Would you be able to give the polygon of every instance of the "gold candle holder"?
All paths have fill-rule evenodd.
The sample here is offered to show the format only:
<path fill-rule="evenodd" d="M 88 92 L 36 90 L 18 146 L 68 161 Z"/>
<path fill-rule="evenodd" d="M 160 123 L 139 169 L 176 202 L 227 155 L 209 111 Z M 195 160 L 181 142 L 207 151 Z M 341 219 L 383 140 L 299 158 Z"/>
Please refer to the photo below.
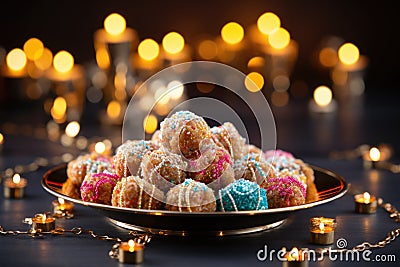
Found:
<path fill-rule="evenodd" d="M 24 197 L 24 192 L 27 185 L 27 179 L 23 178 L 21 178 L 19 174 L 14 174 L 13 178 L 9 178 L 4 181 L 4 197 L 10 199 L 20 199 Z"/>
<path fill-rule="evenodd" d="M 375 196 L 371 195 L 367 192 L 362 193 L 364 194 L 358 194 L 354 196 L 355 204 L 355 211 L 356 213 L 367 214 L 371 214 L 376 212 L 377 206 L 377 200 Z"/>
<path fill-rule="evenodd" d="M 336 225 L 335 220 L 331 218 L 319 217 L 314 217 L 310 219 L 310 242 L 314 244 L 323 245 L 328 245 L 333 244 L 334 240 L 334 230 Z"/>
<path fill-rule="evenodd" d="M 285 261 L 282 261 L 282 266 L 285 267 L 308 267 L 308 263 L 307 254 L 305 249 L 298 249 L 294 246 L 291 251 L 285 252 L 284 257 Z M 286 247 L 281 250 L 286 251 Z"/>
<path fill-rule="evenodd" d="M 55 229 L 55 218 L 47 216 L 46 214 L 36 214 L 34 218 L 32 218 L 32 229 L 38 231 L 38 230 L 42 232 L 49 232 Z"/>
<path fill-rule="evenodd" d="M 134 240 L 130 240 L 127 242 L 122 242 L 119 247 L 119 251 L 118 258 L 120 263 L 137 264 L 142 263 L 144 259 L 144 245 L 140 243 L 136 243 Z"/>

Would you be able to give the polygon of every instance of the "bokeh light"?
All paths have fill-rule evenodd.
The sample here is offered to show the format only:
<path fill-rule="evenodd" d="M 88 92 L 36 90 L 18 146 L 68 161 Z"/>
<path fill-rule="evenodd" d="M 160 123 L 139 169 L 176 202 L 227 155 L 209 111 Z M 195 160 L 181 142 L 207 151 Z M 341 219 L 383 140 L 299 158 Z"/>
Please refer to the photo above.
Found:
<path fill-rule="evenodd" d="M 34 60 L 35 58 L 35 56 L 40 57 L 41 53 L 43 52 L 44 46 L 42 42 L 37 38 L 31 38 L 25 42 L 23 48 L 24 51 L 26 55 L 29 60 Z"/>
<path fill-rule="evenodd" d="M 118 35 L 124 32 L 126 28 L 126 21 L 124 17 L 117 13 L 113 13 L 106 17 L 106 18 L 104 21 L 104 27 L 107 33 L 108 33 L 112 35 Z"/>
<path fill-rule="evenodd" d="M 326 106 L 331 103 L 332 99 L 332 93 L 331 89 L 326 86 L 320 86 L 315 89 L 313 94 L 315 102 L 320 106 Z"/>
<path fill-rule="evenodd" d="M 201 58 L 208 60 L 210 60 L 216 58 L 218 54 L 218 47 L 216 43 L 214 41 L 210 40 L 204 40 L 199 44 L 198 48 L 198 52 Z"/>
<path fill-rule="evenodd" d="M 65 129 L 65 134 L 70 137 L 75 137 L 79 134 L 80 130 L 80 125 L 77 121 L 73 121 L 69 123 L 68 124 Z"/>
<path fill-rule="evenodd" d="M 185 41 L 182 35 L 176 32 L 171 32 L 167 34 L 163 37 L 162 44 L 164 50 L 171 54 L 176 54 L 182 51 L 184 47 L 185 43 Z"/>
<path fill-rule="evenodd" d="M 149 61 L 153 60 L 157 58 L 159 54 L 159 46 L 157 42 L 152 39 L 148 38 L 140 42 L 140 43 L 138 47 L 138 53 L 141 58 L 145 60 Z"/>
<path fill-rule="evenodd" d="M 63 73 L 66 73 L 70 71 L 73 67 L 74 63 L 74 59 L 72 55 L 68 52 L 64 50 L 60 51 L 54 56 L 53 62 L 53 65 L 56 71 Z"/>
<path fill-rule="evenodd" d="M 27 58 L 24 51 L 22 49 L 16 48 L 14 49 L 13 49 L 7 54 L 6 59 L 6 63 L 9 69 L 13 70 L 14 71 L 21 71 L 25 67 L 27 62 Z"/>
<path fill-rule="evenodd" d="M 350 43 L 344 43 L 338 50 L 338 56 L 340 61 L 344 64 L 349 65 L 353 64 L 357 62 L 359 58 L 359 49 L 354 44 Z"/>
<path fill-rule="evenodd" d="M 39 69 L 43 71 L 48 69 L 50 68 L 53 61 L 53 55 L 49 48 L 44 48 L 42 52 L 40 53 L 36 53 L 34 57 L 34 65 Z"/>
<path fill-rule="evenodd" d="M 221 36 L 223 40 L 227 43 L 232 45 L 237 44 L 241 42 L 244 36 L 244 31 L 243 27 L 239 24 L 235 22 L 230 22 L 226 24 L 225 24 L 221 30 Z"/>
<path fill-rule="evenodd" d="M 275 14 L 271 12 L 266 12 L 259 17 L 257 21 L 257 26 L 260 32 L 267 35 L 272 33 L 279 29 L 281 25 L 281 22 L 279 17 Z"/>
<path fill-rule="evenodd" d="M 283 28 L 279 28 L 268 36 L 268 40 L 271 46 L 276 49 L 282 49 L 288 46 L 290 42 L 290 34 L 287 30 Z"/>
<path fill-rule="evenodd" d="M 146 133 L 150 134 L 155 132 L 158 126 L 158 122 L 157 117 L 151 114 L 144 118 L 143 125 L 144 129 Z"/>
<path fill-rule="evenodd" d="M 246 88 L 251 92 L 256 92 L 260 90 L 261 90 L 264 85 L 264 79 L 262 75 L 260 73 L 256 72 L 252 72 L 247 75 L 246 76 L 244 83 Z"/>

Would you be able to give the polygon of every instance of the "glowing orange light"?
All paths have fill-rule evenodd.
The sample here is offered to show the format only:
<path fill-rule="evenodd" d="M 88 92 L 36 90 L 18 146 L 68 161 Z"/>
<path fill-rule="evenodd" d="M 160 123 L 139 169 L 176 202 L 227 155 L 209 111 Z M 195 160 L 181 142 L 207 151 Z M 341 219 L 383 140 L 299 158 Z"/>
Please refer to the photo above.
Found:
<path fill-rule="evenodd" d="M 372 161 L 379 161 L 381 156 L 381 154 L 378 148 L 376 147 L 372 147 L 369 152 L 369 155 Z"/>
<path fill-rule="evenodd" d="M 139 44 L 138 49 L 138 53 L 141 58 L 145 60 L 149 61 L 153 60 L 157 58 L 159 54 L 159 46 L 157 42 L 152 39 L 149 38 L 144 40 Z"/>
<path fill-rule="evenodd" d="M 176 32 L 171 32 L 167 34 L 166 34 L 163 39 L 162 41 L 162 45 L 165 51 L 166 51 L 171 54 L 176 54 L 180 52 L 184 49 L 185 41 L 182 35 Z"/>
<path fill-rule="evenodd" d="M 332 100 L 332 93 L 331 89 L 326 86 L 320 86 L 316 88 L 313 95 L 314 95 L 314 99 L 316 103 L 320 106 L 327 106 Z"/>
<path fill-rule="evenodd" d="M 14 173 L 13 179 L 12 177 L 13 183 L 18 184 L 20 183 L 21 179 L 20 175 L 17 173 L 15 175 Z"/>
<path fill-rule="evenodd" d="M 275 14 L 271 12 L 266 12 L 259 17 L 257 21 L 257 26 L 259 30 L 260 31 L 264 34 L 270 34 L 274 32 L 278 29 L 280 28 L 281 22 L 279 17 Z"/>
<path fill-rule="evenodd" d="M 124 32 L 126 28 L 126 21 L 122 15 L 115 13 L 113 13 L 106 17 L 106 18 L 104 21 L 104 27 L 107 33 L 111 34 L 112 35 L 118 35 Z"/>
<path fill-rule="evenodd" d="M 27 62 L 27 58 L 24 51 L 18 48 L 15 48 L 8 53 L 6 57 L 6 63 L 9 69 L 13 70 L 14 71 L 21 71 L 25 67 Z"/>
<path fill-rule="evenodd" d="M 239 24 L 235 22 L 230 22 L 226 24 L 225 24 L 221 30 L 221 36 L 224 41 L 229 44 L 233 44 L 231 45 L 237 44 L 241 42 L 244 36 L 244 31 L 243 27 Z"/>
<path fill-rule="evenodd" d="M 54 56 L 53 63 L 55 70 L 61 73 L 66 73 L 70 71 L 73 68 L 74 64 L 74 59 L 72 55 L 68 52 L 64 50 L 60 51 Z"/>
<path fill-rule="evenodd" d="M 345 43 L 339 48 L 338 53 L 339 60 L 344 64 L 349 65 L 356 63 L 359 59 L 359 50 L 354 44 L 350 43 Z"/>
<path fill-rule="evenodd" d="M 44 49 L 44 45 L 43 44 L 39 39 L 35 38 L 30 38 L 30 39 L 26 41 L 23 47 L 23 49 L 26 55 L 29 60 L 34 60 L 36 56 L 39 58 Z"/>
<path fill-rule="evenodd" d="M 282 49 L 288 46 L 290 42 L 290 34 L 287 30 L 283 28 L 279 28 L 269 35 L 268 36 L 268 40 L 271 46 L 276 49 Z"/>

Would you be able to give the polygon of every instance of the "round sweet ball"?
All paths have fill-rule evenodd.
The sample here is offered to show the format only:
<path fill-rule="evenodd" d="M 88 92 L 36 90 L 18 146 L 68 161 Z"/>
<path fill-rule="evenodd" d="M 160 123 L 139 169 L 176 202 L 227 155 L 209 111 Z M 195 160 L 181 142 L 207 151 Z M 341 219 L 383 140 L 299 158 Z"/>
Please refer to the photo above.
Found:
<path fill-rule="evenodd" d="M 235 181 L 232 159 L 231 158 L 228 151 L 223 148 L 219 147 L 215 147 L 213 154 L 214 158 L 212 162 L 206 165 L 205 168 L 199 171 L 189 173 L 189 175 L 192 179 L 205 184 L 214 190 L 217 191 L 223 188 L 229 184 Z"/>
<path fill-rule="evenodd" d="M 246 151 L 245 150 L 245 145 L 246 139 L 240 135 L 238 131 L 234 125 L 230 122 L 225 122 L 222 126 L 229 134 L 231 146 L 232 146 L 233 158 L 235 160 L 242 158 Z"/>
<path fill-rule="evenodd" d="M 113 190 L 116 184 L 120 178 L 118 175 L 112 173 L 104 172 L 99 173 L 88 174 L 85 178 L 80 188 L 81 197 L 84 201 L 103 204 L 111 205 L 111 198 Z"/>
<path fill-rule="evenodd" d="M 184 181 L 186 177 L 186 174 L 183 170 L 183 163 L 181 157 L 175 154 L 165 151 L 159 149 L 157 150 L 149 151 L 145 154 L 141 163 L 141 167 L 143 179 L 152 184 L 156 185 L 157 188 L 165 192 L 167 192 L 171 187 Z"/>
<path fill-rule="evenodd" d="M 216 201 L 213 190 L 203 183 L 195 181 L 191 179 L 186 179 L 184 182 L 175 186 L 169 190 L 166 196 L 166 209 L 171 211 L 188 212 L 212 212 L 216 211 Z"/>
<path fill-rule="evenodd" d="M 269 150 L 264 153 L 264 157 L 267 159 L 272 158 L 276 158 L 283 157 L 289 159 L 294 159 L 294 157 L 292 153 L 282 150 L 278 149 L 276 150 Z"/>
<path fill-rule="evenodd" d="M 294 206 L 301 205 L 305 203 L 306 189 L 300 181 L 293 177 L 287 176 L 288 177 L 270 178 L 260 186 L 265 189 L 267 193 L 268 203 L 268 208 L 278 208 Z"/>
<path fill-rule="evenodd" d="M 80 199 L 81 194 L 80 191 L 80 187 L 77 185 L 71 182 L 71 179 L 68 178 L 63 184 L 61 189 L 61 193 L 65 195 L 76 199 Z"/>
<path fill-rule="evenodd" d="M 251 153 L 243 156 L 240 160 L 236 160 L 234 163 L 234 169 L 235 179 L 237 180 L 241 178 L 260 184 L 270 177 L 275 177 L 275 171 L 274 167 L 263 158 L 262 154 L 255 154 Z"/>
<path fill-rule="evenodd" d="M 161 130 L 156 130 L 152 135 L 151 139 L 149 140 L 151 141 L 155 144 L 159 146 L 162 146 L 162 137 Z"/>
<path fill-rule="evenodd" d="M 123 177 L 115 186 L 112 194 L 111 203 L 114 206 L 130 208 L 144 209 L 155 210 L 159 210 L 163 208 L 164 193 L 157 188 L 144 180 L 137 176 L 130 176 L 128 177 Z"/>
<path fill-rule="evenodd" d="M 256 154 L 263 155 L 263 153 L 262 149 L 254 145 L 250 144 L 246 144 L 245 147 L 245 154 Z"/>
<path fill-rule="evenodd" d="M 232 144 L 230 139 L 230 135 L 227 129 L 226 129 L 222 126 L 215 126 L 210 129 L 211 131 L 211 137 L 214 142 L 217 146 L 221 147 L 227 150 L 232 158 L 233 158 L 233 149 Z"/>
<path fill-rule="evenodd" d="M 234 182 L 223 189 L 219 191 L 218 209 L 222 211 L 235 211 L 258 210 L 264 210 L 268 209 L 268 202 L 265 190 L 256 183 L 243 179 L 239 179 Z"/>
<path fill-rule="evenodd" d="M 160 124 L 162 139 L 162 144 L 165 149 L 172 153 L 180 155 L 181 153 L 187 160 L 193 160 L 198 159 L 201 155 L 201 143 L 203 140 L 211 138 L 211 133 L 209 127 L 203 118 L 189 111 L 178 111 L 171 116 L 163 120 Z"/>
<path fill-rule="evenodd" d="M 71 182 L 79 187 L 80 187 L 84 179 L 87 174 L 99 173 L 104 171 L 113 172 L 112 161 L 110 157 L 105 156 L 95 153 L 90 153 L 78 156 L 75 160 L 70 161 L 67 166 L 67 175 Z"/>
<path fill-rule="evenodd" d="M 115 154 L 113 158 L 113 162 L 116 174 L 122 177 L 126 177 L 132 175 L 139 175 L 140 164 L 144 155 L 147 151 L 151 151 L 159 148 L 159 146 L 152 141 L 138 140 L 127 140 L 117 148 Z"/>

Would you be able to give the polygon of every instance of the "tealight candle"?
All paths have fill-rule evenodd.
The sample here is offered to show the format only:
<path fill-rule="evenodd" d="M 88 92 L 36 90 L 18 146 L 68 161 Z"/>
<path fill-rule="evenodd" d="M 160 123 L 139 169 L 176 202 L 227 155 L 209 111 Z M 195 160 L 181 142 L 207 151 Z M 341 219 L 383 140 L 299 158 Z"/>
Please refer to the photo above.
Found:
<path fill-rule="evenodd" d="M 52 202 L 53 207 L 53 211 L 55 214 L 64 213 L 72 213 L 73 211 L 74 206 L 72 202 L 67 201 L 62 198 L 58 198 Z"/>
<path fill-rule="evenodd" d="M 19 174 L 14 174 L 13 178 L 9 178 L 4 181 L 4 197 L 7 198 L 15 199 L 19 199 L 24 197 L 24 190 L 27 185 L 27 181 L 25 178 L 21 178 Z"/>
<path fill-rule="evenodd" d="M 37 230 L 39 230 L 43 232 L 48 232 L 55 229 L 55 218 L 46 216 L 46 214 L 36 214 L 34 218 L 32 218 L 32 229 Z"/>
<path fill-rule="evenodd" d="M 375 213 L 377 208 L 377 200 L 375 196 L 371 195 L 367 192 L 362 193 L 364 194 L 358 194 L 354 196 L 355 204 L 355 212 L 357 213 L 368 214 Z"/>
<path fill-rule="evenodd" d="M 323 245 L 328 245 L 333 244 L 334 240 L 334 232 L 335 224 L 334 219 L 321 217 L 315 217 L 310 219 L 310 242 L 314 244 Z"/>
<path fill-rule="evenodd" d="M 285 267 L 307 267 L 308 265 L 307 255 L 303 249 L 299 249 L 295 247 L 293 247 L 291 251 L 285 253 L 284 256 L 285 260 L 282 262 L 282 266 Z M 286 251 L 286 248 L 283 248 L 283 251 Z"/>
<path fill-rule="evenodd" d="M 140 243 L 136 243 L 134 240 L 130 240 L 127 242 L 122 242 L 119 247 L 119 256 L 118 258 L 120 263 L 124 263 L 137 264 L 142 263 L 144 258 L 144 245 Z"/>
<path fill-rule="evenodd" d="M 364 154 L 363 157 L 363 159 L 364 167 L 369 169 L 370 168 L 375 168 L 377 167 L 377 163 L 379 162 L 381 158 L 381 154 L 380 150 L 376 147 L 372 147 L 369 151 L 369 152 Z"/>

